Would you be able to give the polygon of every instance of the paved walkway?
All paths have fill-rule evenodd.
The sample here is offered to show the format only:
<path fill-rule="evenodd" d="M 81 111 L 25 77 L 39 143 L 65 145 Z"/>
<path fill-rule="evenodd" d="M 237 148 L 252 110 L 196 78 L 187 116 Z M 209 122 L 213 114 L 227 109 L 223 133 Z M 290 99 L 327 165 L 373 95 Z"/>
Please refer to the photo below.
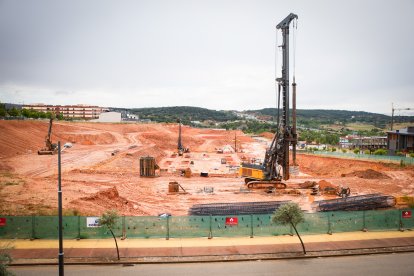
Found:
<path fill-rule="evenodd" d="M 240 260 L 262 259 L 291 258 L 304 257 L 298 236 L 276 236 L 272 237 L 250 237 L 224 238 L 216 237 L 212 239 L 203 238 L 161 239 L 133 239 L 117 240 L 120 251 L 121 262 L 147 263 L 160 262 Z M 388 232 L 354 232 L 317 235 L 307 235 L 302 237 L 308 252 L 307 257 L 374 253 L 406 251 L 414 251 L 414 231 L 390 231 Z M 116 261 L 116 252 L 114 239 L 85 239 L 83 240 L 64 240 L 63 244 L 64 248 L 65 263 L 104 263 Z M 14 260 L 14 264 L 24 264 L 45 263 L 56 264 L 58 252 L 58 240 L 0 240 L 1 245 L 8 244 L 14 247 L 10 252 Z"/>

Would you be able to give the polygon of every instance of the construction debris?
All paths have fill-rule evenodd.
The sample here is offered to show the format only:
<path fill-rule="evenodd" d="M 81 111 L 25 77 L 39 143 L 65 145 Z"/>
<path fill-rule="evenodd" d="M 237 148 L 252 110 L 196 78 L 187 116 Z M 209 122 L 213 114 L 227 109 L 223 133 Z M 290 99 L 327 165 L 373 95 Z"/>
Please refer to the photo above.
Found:
<path fill-rule="evenodd" d="M 192 206 L 189 210 L 189 215 L 200 216 L 205 216 L 212 215 L 216 216 L 231 215 L 239 215 L 262 214 L 270 214 L 274 212 L 277 208 L 283 204 L 287 203 L 289 201 L 269 201 L 265 202 L 250 202 L 228 203 L 223 203 L 201 204 L 197 204 Z"/>
<path fill-rule="evenodd" d="M 337 199 L 317 201 L 315 202 L 319 211 L 348 211 L 371 210 L 381 208 L 385 208 L 392 207 L 396 204 L 396 200 L 393 196 L 378 194 L 369 194 L 365 195 L 355 196 L 350 197 Z"/>

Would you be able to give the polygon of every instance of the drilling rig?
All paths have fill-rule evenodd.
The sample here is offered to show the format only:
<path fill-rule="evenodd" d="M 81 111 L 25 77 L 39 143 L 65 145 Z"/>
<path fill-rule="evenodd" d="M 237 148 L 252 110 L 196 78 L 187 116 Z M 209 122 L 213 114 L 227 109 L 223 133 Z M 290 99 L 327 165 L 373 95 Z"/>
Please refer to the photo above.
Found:
<path fill-rule="evenodd" d="M 295 14 L 291 13 L 275 27 L 277 30 L 281 30 L 283 38 L 283 42 L 281 46 L 282 52 L 282 73 L 280 78 L 275 78 L 278 86 L 277 130 L 268 149 L 266 151 L 264 160 L 262 164 L 248 163 L 242 163 L 239 171 L 239 175 L 245 178 L 245 182 L 248 188 L 271 188 L 282 189 L 286 188 L 286 184 L 281 181 L 289 179 L 289 145 L 295 146 L 297 141 L 296 126 L 292 127 L 289 123 L 289 28 L 292 21 L 299 17 Z M 280 109 L 280 94 L 282 94 L 282 106 Z"/>
<path fill-rule="evenodd" d="M 180 119 L 177 121 L 179 125 L 179 129 L 178 144 L 177 148 L 178 152 L 178 155 L 181 156 L 184 154 L 182 153 L 187 153 L 189 152 L 189 148 L 187 148 L 183 147 L 181 137 L 181 121 Z"/>

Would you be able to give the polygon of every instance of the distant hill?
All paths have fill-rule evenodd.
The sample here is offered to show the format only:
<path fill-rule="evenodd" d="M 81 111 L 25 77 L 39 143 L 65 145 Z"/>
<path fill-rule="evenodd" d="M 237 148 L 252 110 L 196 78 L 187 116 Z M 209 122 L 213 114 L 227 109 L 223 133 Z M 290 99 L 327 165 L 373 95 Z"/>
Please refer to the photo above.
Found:
<path fill-rule="evenodd" d="M 344 125 L 348 124 L 359 123 L 373 126 L 384 130 L 391 121 L 391 116 L 380 114 L 361 111 L 333 110 L 312 109 L 297 109 L 297 124 L 305 127 L 318 128 L 322 125 Z M 187 106 L 175 106 L 173 107 L 135 108 L 128 111 L 130 112 L 139 115 L 140 119 L 149 119 L 156 122 L 175 122 L 180 118 L 184 124 L 190 124 L 191 121 L 210 121 L 222 123 L 243 119 L 235 115 L 235 111 L 220 111 L 203 108 Z M 264 120 L 274 121 L 277 114 L 277 108 L 265 108 L 258 110 L 249 110 L 237 113 L 253 115 L 259 119 Z M 394 123 L 414 123 L 414 116 L 394 116 Z"/>
<path fill-rule="evenodd" d="M 131 113 L 139 115 L 140 119 L 149 119 L 153 121 L 160 122 L 176 122 L 179 118 L 183 123 L 187 124 L 191 121 L 201 121 L 209 120 L 219 122 L 223 122 L 237 120 L 238 117 L 231 111 L 219 111 L 196 107 L 184 106 L 176 106 L 172 107 L 167 107 L 145 108 L 140 108 L 130 109 Z"/>
<path fill-rule="evenodd" d="M 382 129 L 391 122 L 391 117 L 383 114 L 372 113 L 361 111 L 332 110 L 325 110 L 317 109 L 313 110 L 297 109 L 297 123 L 305 126 L 316 127 L 319 125 L 340 124 L 361 123 L 369 124 Z M 277 116 L 277 108 L 266 108 L 258 110 L 249 110 L 244 112 L 258 116 L 270 116 L 274 117 Z M 405 123 L 414 122 L 414 116 L 394 116 L 394 122 Z"/>

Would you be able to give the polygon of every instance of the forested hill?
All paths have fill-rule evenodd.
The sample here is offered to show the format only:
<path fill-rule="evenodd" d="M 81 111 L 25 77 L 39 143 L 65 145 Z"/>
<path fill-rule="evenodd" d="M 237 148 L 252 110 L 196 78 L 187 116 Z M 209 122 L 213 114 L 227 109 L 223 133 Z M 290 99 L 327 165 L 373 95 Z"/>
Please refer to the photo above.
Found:
<path fill-rule="evenodd" d="M 132 113 L 139 115 L 140 119 L 149 119 L 153 121 L 160 122 L 174 122 L 179 118 L 185 125 L 191 121 L 202 121 L 209 120 L 219 122 L 223 122 L 237 120 L 238 117 L 231 111 L 219 111 L 196 107 L 184 106 L 176 106 L 172 107 L 167 107 L 145 108 L 141 108 L 131 109 Z"/>
<path fill-rule="evenodd" d="M 317 109 L 313 110 L 305 109 L 297 109 L 297 118 L 298 124 L 307 125 L 332 124 L 339 123 L 346 124 L 356 122 L 370 124 L 380 128 L 384 128 L 391 121 L 391 117 L 383 114 L 372 113 L 361 111 L 332 110 L 325 110 Z M 264 115 L 267 116 L 277 116 L 277 108 L 265 108 L 258 110 L 251 110 L 245 111 L 246 113 L 258 116 Z M 395 116 L 395 122 L 405 123 L 406 122 L 414 122 L 414 116 Z"/>
<path fill-rule="evenodd" d="M 196 107 L 186 106 L 176 106 L 172 107 L 136 108 L 128 110 L 129 112 L 138 115 L 140 119 L 149 119 L 156 122 L 175 122 L 180 118 L 184 124 L 190 124 L 190 121 L 198 121 L 202 122 L 207 121 L 218 122 L 222 123 L 245 119 L 237 116 L 235 111 L 219 111 Z M 383 129 L 390 123 L 392 117 L 382 114 L 372 113 L 361 111 L 331 110 L 325 110 L 317 109 L 313 110 L 307 109 L 299 109 L 297 112 L 297 120 L 299 125 L 318 128 L 320 125 L 341 124 L 360 123 L 374 126 Z M 262 120 L 274 121 L 277 112 L 277 108 L 265 108 L 258 110 L 249 110 L 236 113 L 254 115 L 257 119 Z M 414 122 L 414 116 L 396 116 L 394 121 L 401 123 Z"/>

